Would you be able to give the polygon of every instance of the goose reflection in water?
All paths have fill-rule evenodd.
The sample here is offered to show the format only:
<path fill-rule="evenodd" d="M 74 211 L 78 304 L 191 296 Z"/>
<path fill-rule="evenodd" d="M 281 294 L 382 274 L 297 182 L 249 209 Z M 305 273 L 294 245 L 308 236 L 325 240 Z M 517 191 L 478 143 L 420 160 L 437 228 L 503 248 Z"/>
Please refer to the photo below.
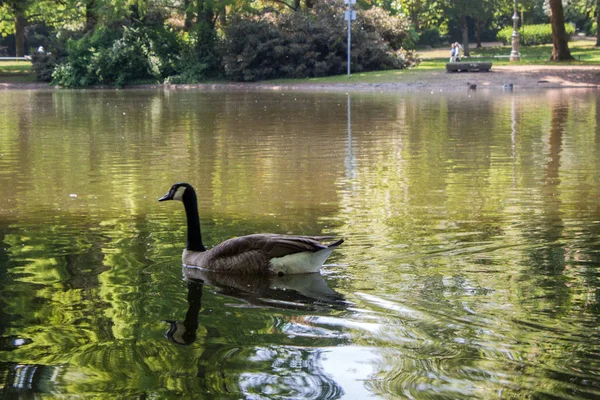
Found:
<path fill-rule="evenodd" d="M 242 300 L 246 303 L 240 307 L 269 307 L 292 310 L 313 311 L 321 309 L 342 309 L 348 306 L 342 295 L 330 288 L 319 273 L 277 276 L 233 275 L 184 266 L 183 275 L 187 282 L 188 292 L 187 296 L 188 308 L 184 321 L 166 321 L 171 325 L 165 335 L 171 342 L 181 345 L 191 345 L 196 339 L 196 334 L 199 324 L 198 318 L 201 307 L 202 294 L 204 284 L 217 289 L 220 294 Z"/>

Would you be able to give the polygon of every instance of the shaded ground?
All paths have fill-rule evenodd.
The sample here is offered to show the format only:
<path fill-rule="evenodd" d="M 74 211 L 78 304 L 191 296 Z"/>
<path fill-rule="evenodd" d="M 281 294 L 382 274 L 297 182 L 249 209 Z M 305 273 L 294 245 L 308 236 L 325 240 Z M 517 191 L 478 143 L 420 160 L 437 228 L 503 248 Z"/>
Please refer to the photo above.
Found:
<path fill-rule="evenodd" d="M 493 66 L 491 72 L 471 72 L 449 73 L 444 70 L 419 70 L 400 72 L 387 82 L 370 84 L 366 83 L 320 83 L 313 81 L 290 83 L 271 83 L 267 82 L 249 83 L 235 83 L 184 85 L 142 85 L 135 88 L 162 88 L 186 90 L 193 89 L 209 90 L 218 89 L 251 90 L 255 89 L 262 90 L 353 90 L 364 91 L 397 90 L 410 91 L 433 90 L 458 90 L 467 89 L 472 85 L 476 85 L 477 89 L 493 89 L 502 90 L 505 84 L 513 84 L 514 89 L 571 88 L 600 88 L 600 66 L 587 66 L 565 65 L 550 66 L 530 65 L 511 65 L 509 66 Z M 35 83 L 19 83 L 3 81 L 0 77 L 0 89 L 30 89 L 49 88 L 47 84 Z"/>

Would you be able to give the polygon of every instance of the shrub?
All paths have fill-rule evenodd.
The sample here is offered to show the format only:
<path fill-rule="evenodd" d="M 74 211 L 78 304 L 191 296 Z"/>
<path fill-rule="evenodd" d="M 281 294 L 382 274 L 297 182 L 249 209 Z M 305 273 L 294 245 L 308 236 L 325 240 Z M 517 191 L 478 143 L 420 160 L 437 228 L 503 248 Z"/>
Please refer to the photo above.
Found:
<path fill-rule="evenodd" d="M 261 79 L 269 79 L 277 77 L 277 71 L 282 67 L 280 62 L 290 56 L 283 51 L 286 45 L 283 35 L 272 21 L 267 21 L 268 15 L 264 19 L 258 18 L 236 16 L 231 21 L 225 33 L 226 36 L 223 61 L 225 75 L 230 79 L 242 81 L 251 81 Z"/>
<path fill-rule="evenodd" d="M 166 32 L 156 32 L 149 29 L 129 27 L 114 29 L 100 27 L 94 32 L 79 39 L 70 39 L 67 44 L 67 56 L 57 67 L 53 75 L 53 83 L 66 87 L 86 87 L 92 85 L 113 85 L 119 87 L 132 82 L 148 80 L 160 80 L 162 76 L 173 73 L 175 60 L 172 55 L 173 48 L 171 43 L 174 36 Z"/>
<path fill-rule="evenodd" d="M 550 24 L 541 24 L 537 25 L 527 25 L 519 30 L 519 41 L 521 45 L 526 46 L 544 44 L 552 43 L 552 29 Z M 505 44 L 510 44 L 512 40 L 513 27 L 507 26 L 497 33 L 497 39 Z M 569 37 L 575 33 L 574 27 L 569 24 L 565 24 L 566 33 Z"/>
<path fill-rule="evenodd" d="M 316 77 L 345 73 L 347 60 L 346 45 L 346 23 L 343 18 L 343 5 L 318 2 L 313 10 L 288 13 L 267 12 L 260 15 L 239 15 L 234 17 L 225 31 L 225 39 L 223 47 L 223 64 L 226 77 L 233 80 L 251 81 L 278 78 L 295 78 Z M 402 48 L 404 42 L 414 45 L 414 35 L 409 32 L 410 25 L 401 17 L 391 17 L 381 10 L 375 8 L 360 14 L 352 27 L 352 70 L 356 72 L 383 69 L 394 69 L 407 67 L 416 60 L 406 54 Z"/>
<path fill-rule="evenodd" d="M 57 64 L 57 58 L 54 54 L 48 53 L 40 53 L 36 51 L 32 53 L 32 58 L 31 58 L 33 69 L 36 75 L 37 80 L 43 82 L 51 82 L 53 73 Z"/>
<path fill-rule="evenodd" d="M 176 74 L 168 77 L 164 82 L 174 84 L 196 83 L 211 78 L 215 78 L 221 75 L 221 58 L 216 50 L 218 41 L 215 30 L 207 24 L 195 25 L 193 30 L 188 34 L 184 34 L 182 48 L 176 64 Z"/>
<path fill-rule="evenodd" d="M 408 49 L 414 49 L 419 37 L 409 20 L 400 16 L 392 16 L 386 11 L 378 7 L 374 7 L 361 13 L 361 17 L 362 27 L 368 31 L 377 33 L 395 51 L 401 48 Z"/>

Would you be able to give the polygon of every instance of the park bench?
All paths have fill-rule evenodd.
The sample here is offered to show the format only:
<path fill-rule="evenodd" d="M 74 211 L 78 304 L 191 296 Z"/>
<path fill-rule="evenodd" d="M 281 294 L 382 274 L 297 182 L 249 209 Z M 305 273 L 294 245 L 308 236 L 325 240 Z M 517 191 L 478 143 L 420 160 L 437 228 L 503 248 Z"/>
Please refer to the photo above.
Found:
<path fill-rule="evenodd" d="M 30 56 L 20 57 L 10 57 L 2 56 L 1 58 L 0 56 L 0 61 L 30 61 L 31 59 L 31 57 Z"/>
<path fill-rule="evenodd" d="M 448 62 L 446 65 L 446 72 L 478 72 L 483 71 L 488 72 L 492 66 L 492 62 L 472 62 Z"/>

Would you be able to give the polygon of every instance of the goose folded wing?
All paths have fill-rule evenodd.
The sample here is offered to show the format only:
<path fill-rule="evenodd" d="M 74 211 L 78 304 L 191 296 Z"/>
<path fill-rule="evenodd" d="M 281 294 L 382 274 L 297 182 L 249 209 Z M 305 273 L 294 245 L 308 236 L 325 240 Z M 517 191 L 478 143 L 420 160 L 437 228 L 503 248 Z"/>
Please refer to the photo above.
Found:
<path fill-rule="evenodd" d="M 317 237 L 293 236 L 287 236 L 268 234 L 254 234 L 230 239 L 225 241 L 214 247 L 211 251 L 216 258 L 223 258 L 230 257 L 252 252 L 259 252 L 269 258 L 282 257 L 286 255 L 302 252 L 315 252 L 328 247 L 317 241 Z"/>
<path fill-rule="evenodd" d="M 326 248 L 328 247 L 313 238 L 300 236 L 288 236 L 284 237 L 276 237 L 268 240 L 262 250 L 267 253 L 269 257 L 281 257 L 286 255 L 304 252 L 315 252 Z"/>

